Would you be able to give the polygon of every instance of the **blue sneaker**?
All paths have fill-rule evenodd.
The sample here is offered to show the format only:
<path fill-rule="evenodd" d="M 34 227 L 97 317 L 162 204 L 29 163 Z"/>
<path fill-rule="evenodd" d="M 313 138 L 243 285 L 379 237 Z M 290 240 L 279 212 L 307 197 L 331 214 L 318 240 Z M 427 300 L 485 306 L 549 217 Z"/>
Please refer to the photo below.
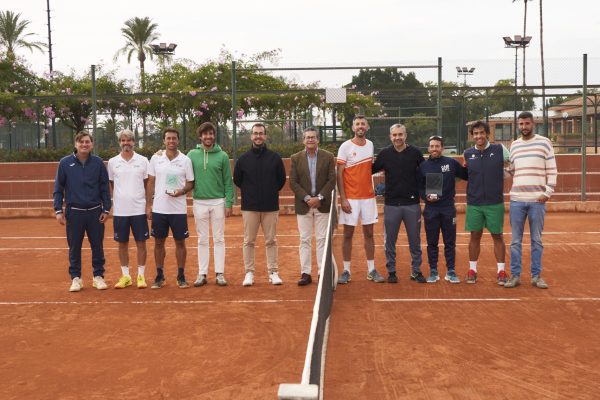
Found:
<path fill-rule="evenodd" d="M 372 281 L 376 283 L 381 283 L 385 282 L 385 278 L 376 271 L 375 269 L 373 270 L 367 274 L 367 279 Z"/>
<path fill-rule="evenodd" d="M 456 284 L 460 283 L 460 279 L 457 276 L 454 270 L 449 270 L 445 276 L 445 280 L 451 283 Z"/>
<path fill-rule="evenodd" d="M 436 269 L 432 269 L 431 268 L 429 277 L 427 279 L 427 283 L 436 283 L 440 278 L 437 270 Z"/>
<path fill-rule="evenodd" d="M 340 277 L 338 279 L 338 284 L 346 284 L 350 282 L 351 280 L 351 275 L 349 271 L 345 270 L 344 271 Z"/>

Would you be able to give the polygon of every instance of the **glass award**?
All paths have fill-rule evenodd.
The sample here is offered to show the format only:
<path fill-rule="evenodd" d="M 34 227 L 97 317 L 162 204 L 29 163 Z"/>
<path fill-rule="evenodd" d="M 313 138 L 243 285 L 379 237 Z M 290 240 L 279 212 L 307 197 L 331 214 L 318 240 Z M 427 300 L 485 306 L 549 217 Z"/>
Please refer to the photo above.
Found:
<path fill-rule="evenodd" d="M 442 196 L 443 180 L 443 173 L 426 173 L 426 195 L 434 198 L 438 198 Z"/>
<path fill-rule="evenodd" d="M 167 174 L 166 177 L 166 186 L 165 184 L 167 194 L 175 194 L 175 192 L 179 189 L 181 189 L 178 176 L 174 174 Z"/>

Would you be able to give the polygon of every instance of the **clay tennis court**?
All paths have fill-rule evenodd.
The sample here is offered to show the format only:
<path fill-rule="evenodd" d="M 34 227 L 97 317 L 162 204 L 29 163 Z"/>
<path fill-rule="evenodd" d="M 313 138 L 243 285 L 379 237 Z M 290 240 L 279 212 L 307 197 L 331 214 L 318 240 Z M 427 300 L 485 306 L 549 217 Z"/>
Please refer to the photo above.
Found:
<path fill-rule="evenodd" d="M 275 399 L 280 382 L 300 382 L 316 287 L 299 288 L 295 283 L 299 276 L 296 216 L 281 216 L 278 228 L 280 271 L 285 283 L 278 288 L 267 283 L 263 243 L 258 241 L 256 285 L 243 289 L 241 217 L 226 220 L 226 275 L 231 285 L 222 289 L 212 282 L 206 287 L 183 290 L 176 288 L 173 243 L 167 249 L 167 286 L 161 290 L 115 289 L 100 291 L 91 288 L 90 252 L 84 249 L 83 292 L 68 293 L 67 248 L 63 227 L 51 218 L 0 220 L 0 267 L 3 273 L 0 285 L 0 399 L 76 399 L 80 398 L 181 399 Z M 418 284 L 408 280 L 408 251 L 403 230 L 399 240 L 399 285 L 368 283 L 362 246 L 355 240 L 353 278 L 349 285 L 338 287 L 333 306 L 325 372 L 325 399 L 487 399 L 492 398 L 595 399 L 600 388 L 600 344 L 594 337 L 600 329 L 600 280 L 599 276 L 600 232 L 598 214 L 550 213 L 547 217 L 544 235 L 544 275 L 551 287 L 545 291 L 529 286 L 526 264 L 522 286 L 511 290 L 496 286 L 490 236 L 484 236 L 478 284 Z M 113 285 L 120 275 L 116 244 L 111 240 L 112 224 L 108 222 L 106 235 L 107 281 Z M 457 271 L 462 278 L 466 272 L 468 236 L 462 233 L 464 215 L 459 215 Z M 382 273 L 384 268 L 382 223 L 376 224 L 376 264 Z M 197 273 L 195 237 L 188 240 L 188 281 Z M 334 253 L 341 266 L 340 237 L 336 236 Z M 154 275 L 154 260 L 149 256 L 147 278 Z M 529 247 L 524 246 L 524 261 L 529 259 Z"/>

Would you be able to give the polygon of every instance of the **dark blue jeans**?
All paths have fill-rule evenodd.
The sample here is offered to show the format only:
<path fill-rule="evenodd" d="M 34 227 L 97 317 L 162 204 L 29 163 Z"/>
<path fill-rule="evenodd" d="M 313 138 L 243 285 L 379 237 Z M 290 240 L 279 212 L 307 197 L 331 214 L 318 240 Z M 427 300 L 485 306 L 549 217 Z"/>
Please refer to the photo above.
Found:
<path fill-rule="evenodd" d="M 444 254 L 448 271 L 455 269 L 456 247 L 456 210 L 454 206 L 444 207 L 433 207 L 426 205 L 423 213 L 427 244 L 427 252 L 430 269 L 437 269 L 438 264 L 439 242 L 439 235 L 441 230 L 444 246 Z"/>
<path fill-rule="evenodd" d="M 65 213 L 66 221 L 66 232 L 69 249 L 69 273 L 72 279 L 76 277 L 81 277 L 81 251 L 84 235 L 86 233 L 92 250 L 92 263 L 94 276 L 104 276 L 104 269 L 105 261 L 103 247 L 103 243 L 105 226 L 99 220 L 102 211 L 100 207 L 96 209 L 87 211 L 74 210 L 67 206 Z"/>

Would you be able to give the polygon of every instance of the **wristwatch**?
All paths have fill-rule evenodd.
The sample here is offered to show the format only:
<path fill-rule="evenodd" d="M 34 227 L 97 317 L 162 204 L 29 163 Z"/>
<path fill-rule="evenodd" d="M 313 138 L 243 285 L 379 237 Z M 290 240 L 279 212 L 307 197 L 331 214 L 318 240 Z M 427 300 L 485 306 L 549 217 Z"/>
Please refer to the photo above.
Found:
<path fill-rule="evenodd" d="M 318 197 L 319 201 L 323 201 L 324 197 L 322 194 L 318 194 L 317 199 Z"/>

